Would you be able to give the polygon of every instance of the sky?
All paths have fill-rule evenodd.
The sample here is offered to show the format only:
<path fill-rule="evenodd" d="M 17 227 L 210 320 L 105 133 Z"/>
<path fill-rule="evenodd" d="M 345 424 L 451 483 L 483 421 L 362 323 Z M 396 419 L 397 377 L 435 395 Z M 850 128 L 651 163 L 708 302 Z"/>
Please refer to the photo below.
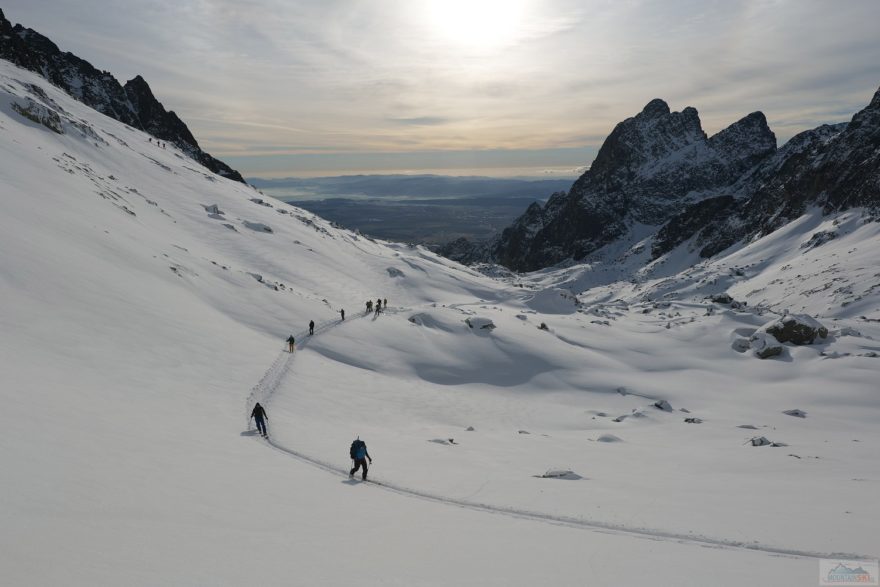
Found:
<path fill-rule="evenodd" d="M 141 73 L 165 107 L 178 113 L 190 127 L 202 147 L 249 177 L 319 176 L 358 173 L 421 173 L 546 177 L 575 176 L 588 166 L 615 123 L 635 114 L 652 98 L 663 97 L 674 111 L 694 105 L 710 135 L 757 109 L 763 111 L 780 142 L 819 124 L 844 121 L 869 102 L 880 83 L 880 0 L 863 0 L 314 0 L 149 0 L 121 3 L 102 0 L 7 0 L 0 5 L 7 18 L 45 34 L 59 45 L 124 81 Z"/>

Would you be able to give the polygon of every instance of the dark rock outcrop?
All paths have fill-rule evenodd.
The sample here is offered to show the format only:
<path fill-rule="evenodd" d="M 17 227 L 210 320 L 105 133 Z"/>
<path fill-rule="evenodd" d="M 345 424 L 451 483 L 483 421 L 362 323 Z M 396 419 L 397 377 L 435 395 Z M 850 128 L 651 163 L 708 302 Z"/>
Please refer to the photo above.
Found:
<path fill-rule="evenodd" d="M 772 336 L 779 342 L 800 345 L 812 344 L 818 338 L 828 338 L 828 329 L 811 317 L 803 314 L 787 314 L 761 327 L 756 333 L 764 332 Z"/>
<path fill-rule="evenodd" d="M 245 182 L 239 173 L 202 150 L 187 127 L 174 112 L 166 110 L 154 96 L 147 83 L 142 77 L 138 76 L 122 85 L 108 72 L 98 70 L 86 61 L 68 52 L 62 52 L 51 40 L 31 29 L 25 28 L 19 24 L 13 26 L 0 9 L 0 57 L 21 67 L 35 72 L 83 103 L 108 116 L 137 129 L 142 130 L 163 141 L 173 144 L 210 170 L 224 177 L 241 182 Z"/>

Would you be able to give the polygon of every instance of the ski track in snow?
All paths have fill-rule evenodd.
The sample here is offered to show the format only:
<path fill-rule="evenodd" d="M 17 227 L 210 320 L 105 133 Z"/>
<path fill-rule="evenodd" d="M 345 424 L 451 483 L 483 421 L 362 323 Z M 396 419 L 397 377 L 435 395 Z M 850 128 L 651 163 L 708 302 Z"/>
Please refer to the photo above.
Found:
<path fill-rule="evenodd" d="M 525 510 L 453 498 L 402 486 L 389 482 L 372 480 L 367 482 L 375 487 L 404 496 L 464 509 L 598 532 L 628 535 L 647 540 L 670 541 L 710 548 L 725 548 L 761 552 L 774 556 L 808 559 L 833 559 L 866 560 L 872 558 L 866 555 L 850 553 L 827 553 L 812 551 L 691 534 L 684 534 L 655 529 L 622 525 L 566 516 L 558 516 Z M 282 351 L 248 395 L 246 407 L 249 429 L 251 420 L 250 414 L 254 404 L 258 401 L 266 405 L 289 371 L 296 354 Z M 303 453 L 282 445 L 269 436 L 266 440 L 268 445 L 280 452 L 337 476 L 348 477 L 348 471 L 334 464 Z M 316 325 L 315 335 L 343 324 L 342 320 L 332 319 Z M 294 334 L 295 338 L 304 341 L 297 344 L 297 349 L 307 346 L 309 338 L 308 329 Z M 359 312 L 348 321 L 372 315 Z"/>

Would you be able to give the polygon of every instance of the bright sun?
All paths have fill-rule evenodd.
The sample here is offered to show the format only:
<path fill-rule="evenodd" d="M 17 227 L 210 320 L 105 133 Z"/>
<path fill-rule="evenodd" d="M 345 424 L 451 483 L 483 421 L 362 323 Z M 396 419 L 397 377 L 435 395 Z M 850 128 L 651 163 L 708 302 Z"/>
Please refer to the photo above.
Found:
<path fill-rule="evenodd" d="M 526 0 L 428 0 L 426 15 L 433 30 L 444 40 L 466 47 L 482 49 L 499 47 L 514 41 L 519 35 L 522 29 Z"/>

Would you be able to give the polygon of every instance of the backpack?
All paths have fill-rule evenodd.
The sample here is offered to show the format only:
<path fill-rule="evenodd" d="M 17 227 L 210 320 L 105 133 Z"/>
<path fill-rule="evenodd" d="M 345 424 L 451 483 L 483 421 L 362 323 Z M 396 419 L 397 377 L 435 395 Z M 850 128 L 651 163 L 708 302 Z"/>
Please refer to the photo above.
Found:
<path fill-rule="evenodd" d="M 365 443 L 359 439 L 352 442 L 350 449 L 350 459 L 355 460 L 358 458 L 357 455 L 361 448 Z"/>

